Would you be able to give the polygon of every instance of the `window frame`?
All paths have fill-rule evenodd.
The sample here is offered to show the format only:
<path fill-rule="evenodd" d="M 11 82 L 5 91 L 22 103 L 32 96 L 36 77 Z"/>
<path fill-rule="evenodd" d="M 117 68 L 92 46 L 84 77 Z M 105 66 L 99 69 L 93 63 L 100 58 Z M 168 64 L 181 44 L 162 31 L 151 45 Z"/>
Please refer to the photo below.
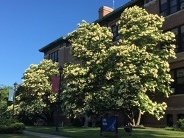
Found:
<path fill-rule="evenodd" d="M 58 62 L 59 60 L 59 50 L 57 50 L 49 54 L 49 59 L 50 59 L 54 62 Z"/>
<path fill-rule="evenodd" d="M 113 42 L 117 41 L 118 39 L 119 41 L 119 32 L 118 34 L 119 26 L 115 24 L 111 26 L 111 30 L 113 35 Z"/>
<path fill-rule="evenodd" d="M 171 90 L 172 90 L 174 95 L 180 94 L 184 94 L 184 67 L 182 68 L 172 69 L 170 72 L 172 79 L 174 79 L 174 82 L 171 83 Z M 176 73 L 180 70 L 183 70 L 183 75 L 179 75 Z M 179 79 L 180 81 L 182 77 L 182 83 L 179 83 Z M 183 87 L 182 91 L 180 91 L 181 89 L 181 87 Z"/>
<path fill-rule="evenodd" d="M 177 30 L 177 34 L 176 36 L 175 34 L 176 38 L 175 36 L 176 41 L 175 44 L 176 45 L 175 52 L 176 53 L 184 52 L 184 24 L 173 28 L 170 30 L 168 31 L 174 32 L 172 33 L 176 34 L 176 33 L 172 30 Z M 183 40 L 182 38 L 183 35 Z"/>
<path fill-rule="evenodd" d="M 183 9 L 184 9 L 184 0 L 159 0 L 159 7 L 160 15 L 164 16 L 164 17 L 177 12 Z M 175 8 L 175 9 L 173 12 L 172 9 L 173 9 Z M 162 1 L 167 1 L 163 3 Z M 183 6 L 183 8 L 180 7 Z M 171 3 L 174 2 L 176 3 Z"/>

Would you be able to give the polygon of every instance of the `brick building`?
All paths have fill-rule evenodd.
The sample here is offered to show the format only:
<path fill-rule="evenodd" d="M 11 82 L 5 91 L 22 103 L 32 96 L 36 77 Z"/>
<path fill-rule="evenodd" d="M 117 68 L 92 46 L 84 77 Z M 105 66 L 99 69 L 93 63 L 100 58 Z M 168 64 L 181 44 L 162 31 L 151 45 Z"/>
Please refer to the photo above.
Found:
<path fill-rule="evenodd" d="M 168 107 L 166 111 L 165 117 L 159 121 L 158 121 L 150 115 L 146 114 L 142 117 L 142 124 L 146 126 L 170 126 L 177 125 L 177 121 L 181 118 L 184 118 L 184 61 L 184 7 L 184 0 L 131 0 L 131 1 L 114 10 L 111 8 L 104 6 L 99 9 L 99 18 L 93 23 L 98 23 L 102 26 L 107 26 L 112 28 L 113 36 L 113 41 L 119 40 L 118 31 L 118 27 L 115 25 L 125 8 L 130 7 L 136 5 L 146 9 L 150 13 L 161 15 L 165 17 L 165 21 L 163 27 L 163 31 L 171 31 L 175 33 L 176 37 L 176 46 L 175 50 L 177 58 L 169 61 L 171 70 L 171 75 L 174 80 L 171 86 L 173 93 L 169 98 L 164 100 L 167 102 Z M 71 44 L 68 42 L 67 37 L 61 37 L 40 49 L 39 51 L 44 53 L 44 58 L 48 59 L 52 59 L 54 61 L 59 62 L 60 66 L 67 62 L 74 62 L 70 50 Z"/>

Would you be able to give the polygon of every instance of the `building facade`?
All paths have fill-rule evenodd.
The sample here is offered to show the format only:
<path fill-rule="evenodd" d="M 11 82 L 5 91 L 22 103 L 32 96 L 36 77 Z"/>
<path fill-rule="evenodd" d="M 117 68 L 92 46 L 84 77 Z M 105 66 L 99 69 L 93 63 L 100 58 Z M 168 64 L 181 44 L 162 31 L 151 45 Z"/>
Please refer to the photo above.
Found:
<path fill-rule="evenodd" d="M 184 118 L 184 60 L 184 0 L 131 0 L 131 1 L 114 10 L 112 8 L 104 6 L 99 9 L 99 18 L 93 23 L 97 23 L 103 26 L 111 27 L 113 35 L 113 41 L 117 41 L 119 38 L 118 31 L 118 27 L 115 23 L 118 21 L 121 14 L 125 8 L 130 7 L 137 5 L 138 6 L 146 9 L 149 13 L 156 14 L 160 15 L 165 17 L 165 21 L 163 27 L 163 31 L 171 31 L 175 33 L 176 39 L 176 46 L 175 50 L 177 58 L 169 61 L 171 70 L 171 75 L 174 80 L 171 86 L 173 93 L 168 99 L 164 99 L 168 106 L 167 111 L 166 109 L 165 117 L 159 121 L 155 119 L 155 118 L 148 114 L 143 115 L 141 123 L 146 126 L 157 126 L 162 127 L 169 126 L 173 126 L 177 125 L 177 121 L 181 118 Z M 44 53 L 44 59 L 51 59 L 54 61 L 59 62 L 60 66 L 67 62 L 75 62 L 72 57 L 70 52 L 71 44 L 68 42 L 67 37 L 62 37 L 58 39 L 40 49 L 39 51 Z"/>

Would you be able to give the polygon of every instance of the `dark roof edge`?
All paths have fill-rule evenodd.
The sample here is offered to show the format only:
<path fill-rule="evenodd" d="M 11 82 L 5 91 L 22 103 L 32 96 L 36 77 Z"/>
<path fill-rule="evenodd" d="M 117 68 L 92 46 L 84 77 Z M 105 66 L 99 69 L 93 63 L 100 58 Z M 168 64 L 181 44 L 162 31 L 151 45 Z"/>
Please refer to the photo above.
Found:
<path fill-rule="evenodd" d="M 40 49 L 39 50 L 40 52 L 44 52 L 44 50 L 45 50 L 58 42 L 62 41 L 67 40 L 67 37 L 65 36 L 63 36 L 59 38 L 48 44 Z"/>
<path fill-rule="evenodd" d="M 129 7 L 135 3 L 139 1 L 140 0 L 132 0 L 127 3 L 118 8 L 106 15 L 100 19 L 98 19 L 92 23 L 97 23 L 102 21 L 106 19 L 119 11 L 128 7 Z"/>

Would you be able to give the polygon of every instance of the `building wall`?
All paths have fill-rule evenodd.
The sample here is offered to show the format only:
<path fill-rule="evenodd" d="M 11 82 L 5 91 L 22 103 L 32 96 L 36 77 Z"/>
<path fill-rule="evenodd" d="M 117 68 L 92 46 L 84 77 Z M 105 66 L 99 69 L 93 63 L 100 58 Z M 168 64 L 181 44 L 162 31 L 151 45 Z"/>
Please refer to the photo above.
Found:
<path fill-rule="evenodd" d="M 181 10 L 177 12 L 170 15 L 166 17 L 165 18 L 165 22 L 163 28 L 164 30 L 168 30 L 178 26 L 181 25 L 183 25 L 184 24 L 184 20 L 182 20 L 184 17 L 184 10 Z"/>
<path fill-rule="evenodd" d="M 154 117 L 151 115 L 147 113 L 145 113 L 142 117 L 142 122 L 144 126 L 159 127 L 164 127 L 168 126 L 167 115 L 172 115 L 173 117 L 172 121 L 171 119 L 172 125 L 172 126 L 176 126 L 178 125 L 177 122 L 179 118 L 178 116 L 182 114 L 184 114 L 184 103 L 183 98 L 184 100 L 184 94 L 179 94 L 177 95 L 170 95 L 170 97 L 168 98 L 158 98 L 158 101 L 163 101 L 167 103 L 167 109 L 166 109 L 164 117 L 162 119 L 158 120 Z"/>
<path fill-rule="evenodd" d="M 59 66 L 64 66 L 65 63 L 74 62 L 75 64 L 76 60 L 75 62 L 74 60 L 71 53 L 71 46 L 69 44 L 63 43 L 61 44 L 57 44 L 53 46 L 54 47 L 50 49 L 44 53 L 44 59 L 50 59 L 49 56 L 51 54 L 58 50 L 58 60 Z"/>
<path fill-rule="evenodd" d="M 173 69 L 184 67 L 184 60 L 182 59 L 183 60 L 178 60 L 174 62 L 170 63 L 170 68 Z M 184 53 L 182 52 L 183 57 L 184 55 Z"/>
<path fill-rule="evenodd" d="M 152 0 L 152 1 L 146 4 L 144 4 L 144 8 L 145 8 L 147 12 L 154 14 L 159 14 L 159 0 Z"/>
<path fill-rule="evenodd" d="M 70 49 L 72 47 L 64 47 L 66 46 L 59 48 L 59 63 L 62 67 L 65 63 L 72 62 L 73 60 L 73 58 L 71 54 Z"/>
<path fill-rule="evenodd" d="M 143 119 L 143 121 L 144 125 L 149 126 L 157 126 L 164 127 L 168 125 L 168 115 L 172 115 L 171 123 L 172 121 L 173 125 L 177 125 L 178 117 L 179 114 L 184 114 L 184 102 L 183 97 L 184 99 L 184 94 L 178 94 L 176 95 L 172 95 L 168 98 L 165 98 L 164 100 L 167 104 L 167 110 L 166 110 L 164 118 L 158 121 L 152 116 L 148 114 L 145 114 L 142 119 Z M 172 14 L 165 17 L 165 21 L 163 27 L 163 29 L 164 31 L 171 30 L 171 29 L 184 24 L 184 19 L 183 21 L 184 15 L 184 10 L 181 10 L 177 12 Z M 179 68 L 184 67 L 184 52 L 182 52 L 177 54 L 177 59 L 173 60 L 170 61 L 170 67 L 171 69 L 175 69 Z M 144 5 L 145 9 L 150 13 L 157 14 L 159 15 L 159 0 L 152 0 L 152 1 Z"/>

